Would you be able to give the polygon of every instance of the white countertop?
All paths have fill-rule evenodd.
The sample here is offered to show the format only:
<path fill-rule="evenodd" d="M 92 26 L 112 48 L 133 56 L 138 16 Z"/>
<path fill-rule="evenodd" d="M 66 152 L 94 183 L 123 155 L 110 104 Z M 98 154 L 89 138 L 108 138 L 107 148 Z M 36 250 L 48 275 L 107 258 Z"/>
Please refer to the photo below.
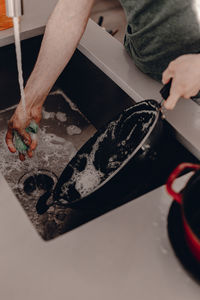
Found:
<path fill-rule="evenodd" d="M 0 234 L 1 238 L 0 251 L 0 294 L 2 300 L 31 300 L 76 299 L 93 300 L 107 299 L 168 300 L 174 299 L 178 300 L 189 299 L 195 300 L 199 299 L 199 287 L 184 271 L 174 255 L 168 240 L 166 229 L 167 215 L 171 201 L 163 186 L 80 227 L 49 242 L 43 241 L 36 232 L 15 197 L 9 189 L 4 179 L 0 175 L 0 185 L 5 187 L 1 190 L 0 211 Z M 188 175 L 177 180 L 176 187 L 181 188 Z"/>

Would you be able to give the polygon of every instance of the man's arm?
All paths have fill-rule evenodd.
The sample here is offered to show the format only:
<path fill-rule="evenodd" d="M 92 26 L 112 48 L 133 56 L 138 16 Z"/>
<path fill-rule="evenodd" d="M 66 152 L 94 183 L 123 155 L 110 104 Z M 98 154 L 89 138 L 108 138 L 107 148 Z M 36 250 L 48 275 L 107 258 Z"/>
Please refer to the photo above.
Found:
<path fill-rule="evenodd" d="M 77 45 L 85 30 L 94 0 L 59 0 L 53 12 L 48 21 L 41 47 L 36 64 L 29 78 L 25 88 L 26 106 L 26 116 L 23 112 L 22 103 L 20 102 L 14 114 L 9 122 L 7 135 L 6 136 L 6 142 L 10 151 L 13 152 L 17 152 L 13 144 L 13 130 L 17 130 L 20 135 L 29 146 L 28 156 L 32 157 L 32 151 L 36 146 L 36 142 L 31 140 L 30 135 L 25 130 L 31 120 L 35 120 L 37 124 L 40 122 L 42 106 L 50 90 L 58 77 L 71 58 L 77 46 Z M 25 156 L 21 155 L 20 158 L 23 160 Z"/>

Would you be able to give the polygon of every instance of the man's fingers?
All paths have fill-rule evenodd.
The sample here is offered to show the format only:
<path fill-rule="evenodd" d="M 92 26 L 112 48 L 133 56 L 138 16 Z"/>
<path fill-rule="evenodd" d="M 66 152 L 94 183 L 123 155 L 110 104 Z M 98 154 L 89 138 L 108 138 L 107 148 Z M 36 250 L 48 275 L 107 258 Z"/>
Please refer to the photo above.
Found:
<path fill-rule="evenodd" d="M 170 64 L 167 69 L 163 72 L 162 77 L 162 82 L 163 84 L 167 84 L 172 77 L 173 79 L 174 73 L 175 72 L 172 72 L 171 68 L 170 70 Z"/>
<path fill-rule="evenodd" d="M 30 147 L 31 150 L 35 150 L 37 146 L 37 139 L 33 138 L 35 139 L 32 139 L 32 141 Z"/>
<path fill-rule="evenodd" d="M 19 135 L 22 141 L 28 146 L 27 153 L 28 157 L 30 157 L 30 159 L 33 155 L 33 153 L 37 146 L 37 140 L 36 135 L 31 133 L 31 134 L 28 133 L 25 128 L 20 125 L 20 122 L 16 122 L 16 120 L 13 121 L 12 118 L 8 123 L 8 128 L 5 139 L 7 145 L 10 152 L 15 153 L 17 150 L 14 144 L 14 131 L 16 131 Z M 19 153 L 19 159 L 22 161 L 26 160 L 25 159 L 25 153 Z M 40 119 L 39 116 L 37 121 L 41 120 Z"/>
<path fill-rule="evenodd" d="M 33 157 L 33 151 L 30 149 L 28 149 L 27 152 L 28 157 L 31 158 Z"/>
<path fill-rule="evenodd" d="M 183 95 L 182 90 L 180 84 L 179 85 L 176 79 L 177 78 L 173 78 L 170 90 L 169 96 L 164 103 L 164 107 L 167 109 L 172 110 L 176 105 L 176 104 L 181 96 Z M 170 78 L 172 78 L 171 76 Z M 169 73 L 170 75 L 170 72 Z"/>
<path fill-rule="evenodd" d="M 165 71 L 162 76 L 162 82 L 164 85 L 168 83 L 171 77 L 170 78 L 169 72 L 167 72 Z"/>
<path fill-rule="evenodd" d="M 191 99 L 190 98 L 198 95 L 199 91 L 199 89 L 195 88 L 194 88 L 190 90 L 185 93 L 184 93 L 183 97 L 187 99 Z"/>
<path fill-rule="evenodd" d="M 13 132 L 11 128 L 8 128 L 8 129 L 5 140 L 6 140 L 6 143 L 10 152 L 15 153 L 16 151 L 16 149 L 13 143 Z"/>
<path fill-rule="evenodd" d="M 165 108 L 170 110 L 174 109 L 174 108 L 180 97 L 180 94 L 173 92 L 175 93 L 171 93 L 170 95 L 164 103 L 164 106 Z"/>
<path fill-rule="evenodd" d="M 25 159 L 25 155 L 21 153 L 19 153 L 19 159 L 22 161 L 26 160 Z"/>
<path fill-rule="evenodd" d="M 18 131 L 24 142 L 28 145 L 30 145 L 28 150 L 27 153 L 30 158 L 34 155 L 33 154 L 32 150 L 34 150 L 35 149 L 37 145 L 37 141 L 32 141 L 30 136 L 25 130 L 21 130 L 19 129 Z M 10 127 L 9 126 L 6 136 L 6 143 L 10 152 L 15 153 L 16 151 L 16 149 L 13 143 L 13 129 Z M 22 161 L 26 160 L 25 159 L 25 155 L 21 153 L 19 153 L 19 159 Z"/>
<path fill-rule="evenodd" d="M 30 145 L 32 141 L 30 136 L 29 133 L 27 133 L 25 129 L 20 129 L 22 128 L 16 130 L 18 131 L 18 132 L 22 138 L 23 142 L 27 145 L 29 146 Z"/>
<path fill-rule="evenodd" d="M 28 155 L 31 159 L 33 156 L 33 152 L 36 148 L 37 146 L 37 136 L 35 135 L 32 136 L 32 141 L 27 152 Z"/>

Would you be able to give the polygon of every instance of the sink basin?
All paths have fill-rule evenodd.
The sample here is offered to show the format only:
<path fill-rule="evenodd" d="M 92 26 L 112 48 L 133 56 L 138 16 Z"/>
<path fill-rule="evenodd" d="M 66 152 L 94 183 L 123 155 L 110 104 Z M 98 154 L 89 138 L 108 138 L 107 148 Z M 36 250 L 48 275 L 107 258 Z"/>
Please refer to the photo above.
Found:
<path fill-rule="evenodd" d="M 164 141 L 159 153 L 152 153 L 150 166 L 143 167 L 141 171 L 148 175 L 136 190 L 131 189 L 132 182 L 137 175 L 132 169 L 122 181 L 122 194 L 118 197 L 113 197 L 112 190 L 108 195 L 108 201 L 103 201 L 103 205 L 81 207 L 73 209 L 63 207 L 53 203 L 50 196 L 49 202 L 38 205 L 38 199 L 54 188 L 58 178 L 67 164 L 80 148 L 98 129 L 124 109 L 134 104 L 133 100 L 80 52 L 76 51 L 70 62 L 56 82 L 48 96 L 43 109 L 43 118 L 40 125 L 39 138 L 39 144 L 33 159 L 26 159 L 24 163 L 19 161 L 16 154 L 12 154 L 8 151 L 4 141 L 7 126 L 7 122 L 13 113 L 15 107 L 19 100 L 19 93 L 14 44 L 0 48 L 1 65 L 0 70 L 0 90 L 1 94 L 0 111 L 0 169 L 11 188 L 36 229 L 44 240 L 49 240 L 71 230 L 76 227 L 149 191 L 164 183 L 168 175 L 176 165 L 183 161 L 197 162 L 196 158 L 192 155 L 172 137 L 172 131 L 169 125 L 165 122 Z M 22 42 L 23 73 L 26 81 L 34 65 L 39 49 L 42 37 L 40 36 Z M 45 209 L 47 203 L 50 207 L 46 212 Z"/>

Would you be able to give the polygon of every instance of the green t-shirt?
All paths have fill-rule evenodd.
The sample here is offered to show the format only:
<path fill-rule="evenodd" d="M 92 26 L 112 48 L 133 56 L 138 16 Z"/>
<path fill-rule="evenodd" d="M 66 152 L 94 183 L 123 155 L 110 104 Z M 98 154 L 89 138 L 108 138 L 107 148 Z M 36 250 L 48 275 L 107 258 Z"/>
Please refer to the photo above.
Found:
<path fill-rule="evenodd" d="M 168 66 L 169 62 L 181 55 L 188 53 L 196 53 L 200 52 L 200 0 L 119 0 L 124 8 L 127 19 L 127 29 L 124 43 L 127 50 L 134 60 L 136 64 L 143 72 L 148 74 L 154 78 L 160 80 L 164 69 Z"/>

